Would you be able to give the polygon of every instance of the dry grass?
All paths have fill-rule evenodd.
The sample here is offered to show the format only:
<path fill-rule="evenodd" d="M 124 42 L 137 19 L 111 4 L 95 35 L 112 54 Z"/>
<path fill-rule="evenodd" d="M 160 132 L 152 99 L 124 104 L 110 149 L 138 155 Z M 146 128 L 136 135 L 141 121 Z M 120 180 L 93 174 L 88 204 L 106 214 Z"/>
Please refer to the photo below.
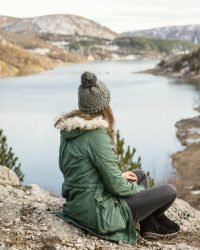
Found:
<path fill-rule="evenodd" d="M 29 74 L 36 73 L 52 68 L 59 64 L 68 62 L 75 63 L 86 62 L 88 57 L 75 53 L 70 53 L 65 50 L 49 44 L 43 40 L 34 36 L 29 35 L 25 36 L 25 35 L 14 34 L 3 32 L 0 39 L 0 76 L 4 76 L 25 75 Z M 45 55 L 41 55 L 37 54 L 33 51 L 32 53 L 26 49 L 35 49 L 37 48 L 46 48 L 50 51 Z"/>
<path fill-rule="evenodd" d="M 163 244 L 170 244 L 174 245 L 180 243 L 187 243 L 185 244 L 190 245 L 197 248 L 200 248 L 200 232 L 193 233 L 189 232 L 180 232 L 180 233 L 176 238 L 169 240 L 159 241 Z"/>
<path fill-rule="evenodd" d="M 193 233 L 189 232 L 180 232 L 174 239 L 170 239 L 156 240 L 151 240 L 151 242 L 158 242 L 164 245 L 175 245 L 179 244 L 184 243 L 191 246 L 199 249 L 200 247 L 200 232 Z M 140 236 L 138 234 L 138 246 L 141 246 L 141 248 L 148 244 L 149 241 L 148 241 L 144 239 Z"/>
<path fill-rule="evenodd" d="M 3 39 L 1 40 L 0 41 L 0 64 L 1 68 L 0 73 L 1 76 L 12 75 L 17 75 L 35 73 L 51 68 L 56 64 L 50 59 L 48 57 L 36 55 L 21 48 L 20 47 L 13 44 L 4 39 Z"/>

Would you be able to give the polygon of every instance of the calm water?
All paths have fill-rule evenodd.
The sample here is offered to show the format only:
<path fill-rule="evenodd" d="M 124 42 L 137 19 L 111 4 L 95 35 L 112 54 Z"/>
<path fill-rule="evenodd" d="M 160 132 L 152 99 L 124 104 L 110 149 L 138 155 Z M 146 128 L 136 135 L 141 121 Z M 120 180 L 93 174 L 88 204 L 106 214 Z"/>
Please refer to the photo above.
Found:
<path fill-rule="evenodd" d="M 105 82 L 110 89 L 112 94 L 111 105 L 114 111 L 116 119 L 116 128 L 119 128 L 126 141 L 126 145 L 134 146 L 137 150 L 137 156 L 141 155 L 143 168 L 150 171 L 153 176 L 158 180 L 165 178 L 168 173 L 172 171 L 171 164 L 170 155 L 181 147 L 175 136 L 176 130 L 174 126 L 175 122 L 183 118 L 191 117 L 197 114 L 192 108 L 196 106 L 199 94 L 196 89 L 185 81 L 139 73 L 135 72 L 153 67 L 156 63 L 155 61 L 141 61 L 114 61 L 98 62 L 87 64 L 77 64 L 64 66 L 41 74 L 25 77 L 14 77 L 0 80 L 0 126 L 4 131 L 8 138 L 8 143 L 13 146 L 13 150 L 19 158 L 22 164 L 22 169 L 25 174 L 25 183 L 35 183 L 56 192 L 60 192 L 62 180 L 62 176 L 59 171 L 58 164 L 59 133 L 53 126 L 54 119 L 59 113 L 77 108 L 77 90 L 80 80 L 80 74 L 85 70 L 94 72 Z"/>

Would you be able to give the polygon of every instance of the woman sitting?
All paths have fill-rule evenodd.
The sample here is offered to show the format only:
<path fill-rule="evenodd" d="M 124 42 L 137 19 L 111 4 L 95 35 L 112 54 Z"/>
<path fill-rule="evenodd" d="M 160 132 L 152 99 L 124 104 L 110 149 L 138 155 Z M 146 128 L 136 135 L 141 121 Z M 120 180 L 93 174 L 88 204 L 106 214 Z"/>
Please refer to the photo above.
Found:
<path fill-rule="evenodd" d="M 59 116 L 55 123 L 55 127 L 60 129 L 59 167 L 64 177 L 64 181 L 62 187 L 62 194 L 66 201 L 63 207 L 63 219 L 89 231 L 98 236 L 107 239 L 132 244 L 136 243 L 136 223 L 139 222 L 141 236 L 148 239 L 153 238 L 174 237 L 177 235 L 180 228 L 176 223 L 167 218 L 164 212 L 169 208 L 176 198 L 177 192 L 174 186 L 170 184 L 165 184 L 150 188 L 148 186 L 148 179 L 143 170 L 137 169 L 132 172 L 128 172 L 122 173 L 118 166 L 117 160 L 114 150 L 114 117 L 110 105 L 110 91 L 103 82 L 99 81 L 93 73 L 89 72 L 84 72 L 81 77 L 81 83 L 78 90 L 78 101 L 79 109 Z"/>

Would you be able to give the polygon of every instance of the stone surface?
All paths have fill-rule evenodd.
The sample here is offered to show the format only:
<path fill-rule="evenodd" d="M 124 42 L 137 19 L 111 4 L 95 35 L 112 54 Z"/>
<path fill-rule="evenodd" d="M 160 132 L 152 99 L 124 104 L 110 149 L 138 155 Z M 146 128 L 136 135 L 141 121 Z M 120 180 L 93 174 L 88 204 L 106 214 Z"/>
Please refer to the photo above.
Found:
<path fill-rule="evenodd" d="M 5 182 L 0 182 L 0 250 L 3 249 L 7 250 L 46 249 L 54 250 L 58 249 L 63 250 L 76 249 L 91 250 L 96 249 L 100 250 L 109 249 L 123 250 L 128 249 L 141 249 L 145 250 L 150 249 L 177 249 L 183 250 L 188 249 L 198 249 L 200 246 L 199 240 L 200 222 L 200 212 L 191 207 L 191 206 L 182 200 L 177 199 L 171 208 L 167 212 L 169 217 L 178 222 L 181 226 L 182 231 L 176 239 L 168 241 L 162 241 L 158 242 L 154 241 L 147 241 L 143 239 L 138 235 L 138 244 L 133 246 L 120 243 L 110 242 L 96 237 L 75 227 L 71 224 L 66 223 L 54 215 L 53 212 L 61 208 L 64 201 L 62 198 L 56 197 L 51 195 L 46 191 L 35 185 L 22 185 L 10 184 L 4 181 Z"/>
<path fill-rule="evenodd" d="M 182 145 L 187 146 L 188 146 L 194 143 L 199 143 L 200 141 L 200 116 L 196 116 L 198 117 L 188 118 L 190 119 L 185 119 L 178 121 L 175 125 L 177 128 L 177 136 Z M 198 111 L 200 108 L 200 107 L 199 107 L 195 109 Z"/>
<path fill-rule="evenodd" d="M 0 183 L 7 183 L 15 185 L 18 185 L 19 183 L 19 179 L 18 177 L 13 171 L 6 167 L 0 165 Z"/>

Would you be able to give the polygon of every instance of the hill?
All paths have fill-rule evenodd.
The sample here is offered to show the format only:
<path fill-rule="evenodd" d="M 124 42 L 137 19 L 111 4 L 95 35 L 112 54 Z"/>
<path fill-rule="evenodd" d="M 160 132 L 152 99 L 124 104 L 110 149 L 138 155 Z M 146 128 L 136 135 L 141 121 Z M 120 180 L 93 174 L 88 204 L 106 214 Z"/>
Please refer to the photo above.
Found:
<path fill-rule="evenodd" d="M 41 56 L 45 56 L 57 62 L 62 63 L 70 62 L 75 63 L 84 62 L 88 59 L 87 58 L 79 53 L 74 53 L 69 51 L 64 48 L 61 47 L 56 44 L 52 43 L 49 41 L 41 38 L 33 34 L 22 34 L 4 31 L 5 30 L 0 30 L 0 39 L 4 39 L 13 44 L 14 45 L 16 45 L 33 54 Z"/>
<path fill-rule="evenodd" d="M 165 40 L 148 38 L 142 37 L 128 37 L 124 36 L 126 37 L 120 37 L 113 40 L 113 44 L 119 46 L 120 48 L 128 50 L 128 53 L 131 53 L 139 51 L 150 52 L 156 52 L 162 54 L 166 54 L 170 53 L 174 54 L 185 53 L 192 50 L 195 46 L 193 43 L 185 41 Z"/>
<path fill-rule="evenodd" d="M 47 69 L 58 63 L 73 62 L 75 63 L 98 60 L 107 60 L 145 58 L 160 58 L 169 54 L 176 55 L 188 53 L 198 46 L 193 43 L 188 41 L 165 40 L 152 38 L 123 36 L 117 34 L 108 28 L 88 19 L 82 17 L 71 15 L 49 15 L 30 18 L 20 18 L 0 16 L 0 40 L 4 40 L 12 45 L 12 53 L 2 48 L 0 56 L 1 64 L 0 76 L 20 74 L 26 74 Z M 29 68 L 24 62 L 29 61 Z"/>
<path fill-rule="evenodd" d="M 49 15 L 30 18 L 18 18 L 8 22 L 4 22 L 1 26 L 4 30 L 12 32 L 23 33 L 38 34 L 45 33 L 49 33 L 65 35 L 73 35 L 80 36 L 85 35 L 83 36 L 99 37 L 109 39 L 113 39 L 117 34 L 109 29 L 93 21 L 79 16 L 71 15 L 63 15 Z M 4 17 L 0 16 L 0 20 L 3 20 Z"/>
<path fill-rule="evenodd" d="M 1 27 L 8 25 L 13 22 L 18 20 L 18 18 L 7 16 L 0 16 L 0 27 L 3 26 Z"/>
<path fill-rule="evenodd" d="M 56 34 L 42 34 L 39 38 L 43 39 L 49 43 L 64 49 L 72 53 L 76 53 L 81 54 L 85 56 L 90 60 L 115 59 L 134 59 L 135 57 L 150 58 L 154 57 L 155 58 L 167 55 L 170 53 L 173 54 L 187 53 L 191 51 L 196 47 L 193 43 L 185 41 L 164 41 L 160 39 L 156 39 L 133 37 L 118 37 L 112 40 L 94 37 L 79 36 L 79 37 L 55 35 Z"/>
<path fill-rule="evenodd" d="M 148 29 L 146 30 L 128 31 L 121 34 L 124 36 L 133 36 L 154 38 L 158 39 L 171 40 L 183 40 L 190 41 L 196 43 L 200 43 L 200 25 L 198 24 L 194 25 L 174 26 L 163 27 L 159 28 Z"/>
<path fill-rule="evenodd" d="M 41 71 L 49 69 L 56 65 L 56 63 L 52 60 L 44 56 L 36 55 L 23 49 L 16 45 L 15 45 L 4 39 L 0 38 L 0 76 L 6 76 L 21 75 L 40 72 Z"/>
<path fill-rule="evenodd" d="M 184 41 L 183 42 L 173 41 L 165 41 L 161 39 L 154 39 L 142 37 L 136 37 L 122 36 L 117 34 L 108 28 L 88 19 L 82 17 L 71 15 L 49 15 L 30 18 L 11 18 L 6 17 L 7 22 L 5 21 L 5 17 L 0 16 L 0 24 L 3 19 L 5 24 L 1 25 L 2 32 L 6 33 L 6 39 L 12 39 L 9 41 L 16 43 L 26 49 L 34 49 L 49 48 L 49 46 L 53 46 L 71 53 L 73 53 L 85 56 L 90 60 L 112 59 L 129 58 L 134 58 L 135 56 L 146 57 L 156 57 L 161 55 L 159 54 L 166 54 L 170 53 L 174 54 L 191 51 L 195 46 L 193 43 Z"/>

